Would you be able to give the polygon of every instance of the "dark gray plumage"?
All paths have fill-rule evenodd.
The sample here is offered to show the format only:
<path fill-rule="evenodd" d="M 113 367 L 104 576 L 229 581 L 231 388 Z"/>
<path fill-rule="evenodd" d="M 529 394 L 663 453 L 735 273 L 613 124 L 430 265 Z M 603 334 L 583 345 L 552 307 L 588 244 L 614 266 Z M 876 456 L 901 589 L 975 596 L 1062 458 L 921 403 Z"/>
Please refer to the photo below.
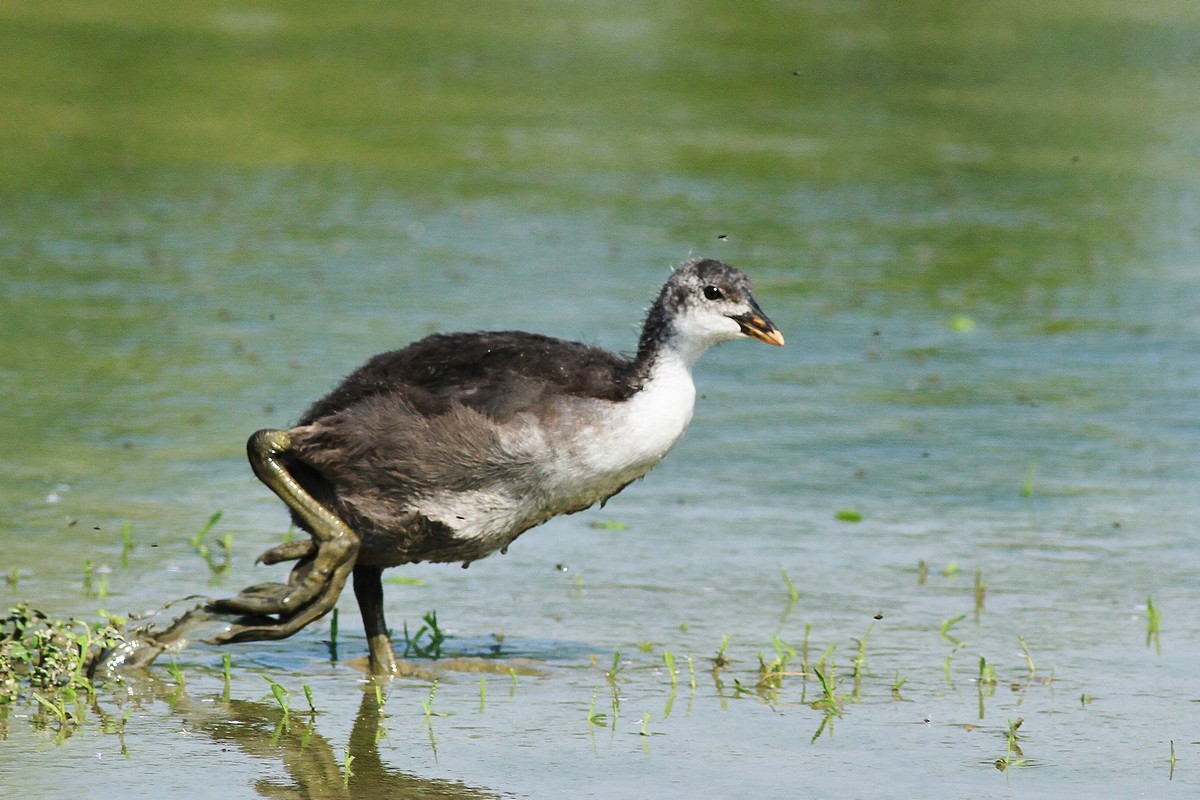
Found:
<path fill-rule="evenodd" d="M 716 260 L 696 259 L 674 271 L 649 311 L 633 358 L 524 331 L 438 334 L 371 359 L 310 408 L 293 429 L 257 431 L 247 445 L 254 472 L 287 503 L 297 524 L 313 537 L 274 548 L 261 556 L 263 562 L 297 561 L 287 584 L 251 586 L 236 597 L 210 602 L 207 612 L 244 615 L 211 641 L 219 643 L 287 637 L 332 609 L 351 571 L 368 636 L 372 672 L 389 673 L 397 669 L 382 613 L 381 569 L 421 561 L 474 561 L 502 549 L 523 532 L 555 516 L 578 511 L 609 498 L 653 467 L 679 439 L 691 418 L 694 399 L 691 366 L 703 351 L 719 341 L 750 337 L 781 346 L 784 338 L 756 304 L 745 274 Z"/>
<path fill-rule="evenodd" d="M 563 507 L 537 495 L 549 482 L 544 469 L 547 456 L 534 447 L 507 447 L 499 431 L 521 414 L 544 420 L 556 417 L 555 406 L 568 397 L 608 404 L 626 402 L 644 386 L 662 350 L 672 342 L 671 320 L 690 304 L 697 285 L 722 288 L 722 295 L 750 297 L 745 275 L 717 261 L 700 260 L 685 265 L 664 288 L 649 313 L 636 357 L 629 358 L 587 345 L 519 331 L 435 334 L 401 349 L 375 356 L 309 409 L 292 432 L 292 451 L 284 463 L 307 491 L 333 511 L 363 538 L 357 562 L 391 566 L 419 561 L 472 561 L 483 557 L 550 516 L 577 511 L 608 498 L 628 482 L 574 498 Z M 434 520 L 420 512 L 420 498 L 430 493 L 470 493 L 498 486 L 514 487 L 532 501 L 516 526 L 499 537 L 456 537 L 451 522 Z"/>

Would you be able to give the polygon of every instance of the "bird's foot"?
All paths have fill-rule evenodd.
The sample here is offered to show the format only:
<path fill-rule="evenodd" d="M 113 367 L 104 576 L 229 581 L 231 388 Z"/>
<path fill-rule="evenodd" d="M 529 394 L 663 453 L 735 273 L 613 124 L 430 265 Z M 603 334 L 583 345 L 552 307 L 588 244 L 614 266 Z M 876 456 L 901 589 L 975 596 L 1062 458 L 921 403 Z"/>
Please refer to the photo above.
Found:
<path fill-rule="evenodd" d="M 247 615 L 206 641 L 214 644 L 287 638 L 333 609 L 353 568 L 358 548 L 358 538 L 340 537 L 320 543 L 313 557 L 303 559 L 293 568 L 287 583 L 266 583 L 249 586 L 234 597 L 210 601 L 205 609 L 215 613 Z"/>

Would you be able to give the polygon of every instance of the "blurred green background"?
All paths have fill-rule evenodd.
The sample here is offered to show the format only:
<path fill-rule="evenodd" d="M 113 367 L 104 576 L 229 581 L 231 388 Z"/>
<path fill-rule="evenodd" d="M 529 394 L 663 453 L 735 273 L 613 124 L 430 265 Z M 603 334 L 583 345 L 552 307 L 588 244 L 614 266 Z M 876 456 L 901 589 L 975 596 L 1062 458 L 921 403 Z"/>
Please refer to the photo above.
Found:
<path fill-rule="evenodd" d="M 698 219 L 739 232 L 742 244 L 794 249 L 810 245 L 867 286 L 877 272 L 887 287 L 1001 292 L 1066 281 L 1144 247 L 1169 246 L 1181 227 L 1190 244 L 1196 234 L 1184 202 L 1193 195 L 1200 113 L 1197 14 L 1190 2 L 856 2 L 490 3 L 27 3 L 13 0 L 0 17 L 0 187 L 10 203 L 45 194 L 69 196 L 99 188 L 117 193 L 184 185 L 215 173 L 270 169 L 353 176 L 429 203 L 441 198 L 496 197 L 544 208 L 601 209 L 663 224 L 685 239 Z M 850 258 L 837 250 L 848 234 L 866 239 Z"/>

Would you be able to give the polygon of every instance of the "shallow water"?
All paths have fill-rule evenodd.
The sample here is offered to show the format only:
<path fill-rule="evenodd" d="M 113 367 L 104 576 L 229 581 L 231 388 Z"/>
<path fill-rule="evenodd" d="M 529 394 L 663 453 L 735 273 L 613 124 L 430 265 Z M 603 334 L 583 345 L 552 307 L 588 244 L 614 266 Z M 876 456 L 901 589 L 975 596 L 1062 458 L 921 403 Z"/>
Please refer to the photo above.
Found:
<path fill-rule="evenodd" d="M 434 12 L 177 10 L 18 5 L 0 14 L 13 42 L 3 58 L 2 111 L 0 435 L 1 571 L 18 579 L 0 592 L 61 615 L 140 611 L 189 594 L 223 595 L 284 573 L 251 562 L 286 534 L 286 513 L 244 464 L 246 434 L 288 422 L 368 355 L 436 330 L 520 327 L 631 350 L 640 316 L 672 264 L 699 253 L 743 266 L 789 345 L 725 344 L 699 362 L 697 418 L 676 453 L 605 507 L 554 521 L 472 568 L 421 565 L 388 573 L 422 582 L 386 584 L 389 623 L 415 630 L 430 609 L 448 633 L 447 654 L 537 664 L 536 675 L 443 671 L 427 718 L 430 680 L 405 678 L 386 685 L 383 710 L 348 659 L 366 653 L 352 597 L 341 601 L 340 662 L 329 661 L 327 620 L 285 642 L 192 648 L 174 656 L 187 681 L 180 691 L 162 663 L 146 679 L 101 695 L 100 712 L 130 715 L 122 740 L 96 713 L 63 744 L 16 713 L 1 730 L 0 786 L 19 797 L 123 796 L 144 785 L 178 797 L 209 796 L 218 769 L 223 797 L 255 797 L 283 784 L 313 796 L 636 797 L 654 793 L 852 797 L 1192 797 L 1200 784 L 1197 545 L 1200 197 L 1200 17 L 1188 3 L 992 4 L 977 8 L 909 2 L 669 7 L 556 4 L 536 23 L 516 3 Z M 777 691 L 755 688 L 776 636 L 804 655 L 811 665 L 828 654 L 843 713 L 826 722 L 816 678 L 787 674 Z M 232 534 L 233 562 L 215 577 L 188 541 L 220 509 L 209 544 Z M 289 688 L 296 711 L 309 684 L 320 714 L 294 713 L 286 733 L 263 674 Z M 1020 718 L 1021 763 L 999 772 L 1010 722 Z M 1147 596 L 1162 613 L 1161 651 L 1147 641 Z M 234 658 L 229 702 L 222 700 L 221 655 Z M 727 635 L 729 666 L 714 675 L 711 659 Z M 136 546 L 123 561 L 120 529 L 128 522 Z M 84 561 L 93 562 L 93 597 L 82 592 Z M 355 777 L 345 786 L 340 767 L 348 749 Z M 981 657 L 997 682 L 979 682 Z M 663 652 L 680 671 L 673 689 Z"/>

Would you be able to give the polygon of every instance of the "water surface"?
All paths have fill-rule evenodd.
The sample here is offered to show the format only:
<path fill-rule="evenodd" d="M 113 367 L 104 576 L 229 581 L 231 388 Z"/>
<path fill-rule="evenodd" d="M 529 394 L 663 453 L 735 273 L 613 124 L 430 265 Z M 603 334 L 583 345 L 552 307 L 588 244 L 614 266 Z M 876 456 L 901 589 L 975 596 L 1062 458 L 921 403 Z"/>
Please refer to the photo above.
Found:
<path fill-rule="evenodd" d="M 288 423 L 367 356 L 437 330 L 526 328 L 630 351 L 642 313 L 672 265 L 696 253 L 743 266 L 789 345 L 725 344 L 699 362 L 697 418 L 675 454 L 605 508 L 554 521 L 470 569 L 422 565 L 388 573 L 423 582 L 386 584 L 389 622 L 415 630 L 431 609 L 448 632 L 447 653 L 538 667 L 535 674 L 443 672 L 427 719 L 428 679 L 394 680 L 378 700 L 346 659 L 366 652 L 352 598 L 341 601 L 340 661 L 329 662 L 327 620 L 287 641 L 181 652 L 183 691 L 161 664 L 148 681 L 101 696 L 100 712 L 132 711 L 121 741 L 97 712 L 64 744 L 15 714 L 4 728 L 0 783 L 18 795 L 71 798 L 84 778 L 99 798 L 147 785 L 176 797 L 208 796 L 217 769 L 223 797 L 255 797 L 289 784 L 316 796 L 421 793 L 432 797 L 783 794 L 818 797 L 1193 796 L 1197 787 L 1197 503 L 1200 136 L 1200 14 L 1183 2 L 1060 4 L 821 3 L 693 4 L 657 8 L 605 3 L 378 10 L 299 4 L 285 9 L 17 4 L 0 13 L 9 46 L 1 56 L 0 374 L 3 572 L 18 578 L 0 591 L 60 615 L 139 611 L 188 594 L 224 594 L 283 573 L 251 562 L 286 534 L 286 514 L 243 462 L 247 433 Z M 832 671 L 842 715 L 826 721 L 813 673 L 759 689 L 759 660 L 776 658 L 773 636 Z M 216 580 L 188 542 L 215 510 L 224 511 L 210 541 L 232 534 L 233 564 Z M 288 687 L 298 710 L 308 683 L 320 712 L 275 735 L 279 714 L 262 674 Z M 1009 724 L 1020 718 L 1021 762 L 1001 773 Z M 1147 597 L 1162 612 L 1161 651 L 1147 641 Z M 82 592 L 84 561 L 105 578 L 106 597 Z M 234 656 L 230 700 L 222 700 L 221 654 Z M 711 660 L 727 635 L 729 666 L 714 674 Z M 121 527 L 128 522 L 136 546 L 122 564 Z M 344 786 L 340 769 L 348 749 L 356 776 Z"/>

